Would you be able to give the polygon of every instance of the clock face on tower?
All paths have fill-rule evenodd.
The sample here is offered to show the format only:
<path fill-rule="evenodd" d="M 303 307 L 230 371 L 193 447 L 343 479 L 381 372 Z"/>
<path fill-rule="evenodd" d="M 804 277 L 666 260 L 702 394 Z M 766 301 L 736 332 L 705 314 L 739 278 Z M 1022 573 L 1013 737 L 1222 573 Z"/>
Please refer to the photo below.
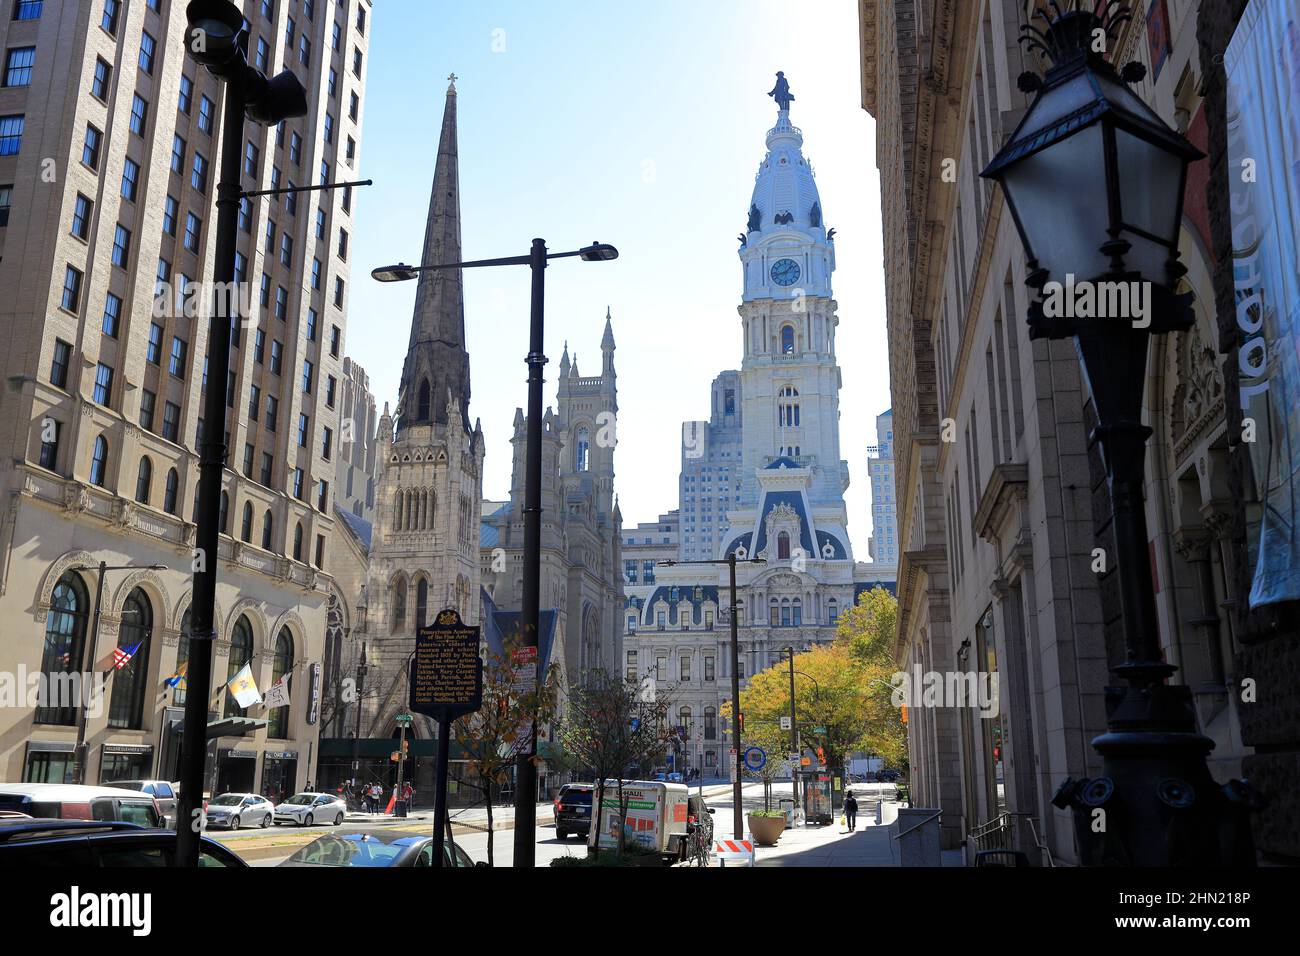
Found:
<path fill-rule="evenodd" d="M 800 266 L 791 258 L 782 258 L 773 264 L 770 271 L 771 278 L 779 286 L 789 286 L 798 280 L 801 273 Z"/>

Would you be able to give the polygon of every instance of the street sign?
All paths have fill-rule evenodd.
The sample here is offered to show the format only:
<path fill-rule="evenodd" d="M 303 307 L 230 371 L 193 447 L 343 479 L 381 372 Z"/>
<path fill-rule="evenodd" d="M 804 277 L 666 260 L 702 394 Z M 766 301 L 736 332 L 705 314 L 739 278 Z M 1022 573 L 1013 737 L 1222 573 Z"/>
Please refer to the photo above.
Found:
<path fill-rule="evenodd" d="M 819 734 L 824 735 L 827 731 L 825 726 L 814 726 L 811 731 L 815 734 Z"/>
<path fill-rule="evenodd" d="M 411 714 L 407 713 L 403 713 L 396 715 L 394 719 L 396 723 L 408 725 L 412 723 L 413 718 Z"/>
<path fill-rule="evenodd" d="M 766 754 L 761 748 L 755 747 L 750 747 L 745 751 L 743 759 L 745 767 L 751 771 L 756 772 L 760 771 L 766 764 Z"/>
<path fill-rule="evenodd" d="M 780 729 L 784 731 L 788 731 L 792 728 L 791 718 L 787 715 L 780 717 Z"/>
<path fill-rule="evenodd" d="M 482 662 L 479 656 L 480 629 L 463 624 L 455 609 L 446 609 L 438 614 L 435 624 L 421 628 L 417 634 L 416 645 L 411 664 L 409 709 L 429 716 L 453 718 L 476 711 L 481 707 L 482 687 Z"/>
<path fill-rule="evenodd" d="M 798 765 L 800 762 L 800 755 L 796 753 L 792 753 L 787 755 L 787 759 L 791 765 Z"/>

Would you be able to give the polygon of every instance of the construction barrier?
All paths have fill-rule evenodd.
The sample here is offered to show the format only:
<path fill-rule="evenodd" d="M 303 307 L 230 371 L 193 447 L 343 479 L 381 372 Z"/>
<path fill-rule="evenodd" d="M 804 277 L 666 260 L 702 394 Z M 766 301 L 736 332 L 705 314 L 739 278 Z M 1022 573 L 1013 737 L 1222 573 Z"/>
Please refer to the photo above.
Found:
<path fill-rule="evenodd" d="M 734 865 L 753 866 L 755 853 L 752 840 L 720 840 L 715 842 L 714 854 L 718 857 L 720 867 L 725 867 L 729 861 Z"/>

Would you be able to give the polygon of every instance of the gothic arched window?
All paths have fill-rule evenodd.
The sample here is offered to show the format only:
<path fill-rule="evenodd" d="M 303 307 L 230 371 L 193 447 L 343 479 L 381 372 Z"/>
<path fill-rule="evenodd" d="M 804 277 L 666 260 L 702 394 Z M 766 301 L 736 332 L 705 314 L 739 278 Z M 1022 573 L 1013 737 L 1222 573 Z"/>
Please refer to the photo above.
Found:
<path fill-rule="evenodd" d="M 253 510 L 251 502 L 246 502 L 242 510 L 241 529 L 241 540 L 246 543 L 250 543 L 251 539 L 253 516 Z"/>
<path fill-rule="evenodd" d="M 392 586 L 392 598 L 391 602 L 392 612 L 392 632 L 397 633 L 404 627 L 406 615 L 406 604 L 407 582 L 403 575 L 399 575 L 395 580 Z"/>
<path fill-rule="evenodd" d="M 273 518 L 272 513 L 269 509 L 264 512 L 262 531 L 262 548 L 266 550 L 271 550 L 272 546 L 273 528 Z"/>
<path fill-rule="evenodd" d="M 232 633 L 228 659 L 227 684 L 235 677 L 244 666 L 251 663 L 253 646 L 252 628 L 246 616 L 241 615 L 234 626 Z M 225 696 L 224 717 L 245 716 L 245 710 L 239 705 L 227 688 Z"/>
<path fill-rule="evenodd" d="M 152 464 L 150 459 L 146 456 L 140 459 L 138 470 L 135 500 L 140 503 L 147 504 L 149 500 L 152 474 Z"/>
<path fill-rule="evenodd" d="M 795 349 L 795 335 L 793 325 L 787 324 L 781 328 L 781 352 L 784 354 L 792 354 Z"/>
<path fill-rule="evenodd" d="M 66 685 L 60 675 L 79 672 L 82 666 L 89 608 L 87 591 L 79 575 L 70 571 L 62 575 L 53 589 L 47 620 L 41 666 L 46 692 L 40 699 L 35 714 L 35 722 L 70 726 L 76 724 L 77 710 L 69 701 L 53 702 L 47 689 Z"/>
<path fill-rule="evenodd" d="M 112 686 L 108 724 L 112 728 L 141 729 L 152 629 L 152 605 L 142 589 L 136 587 L 127 597 L 121 616 L 118 646 L 131 654 L 129 661 L 111 675 Z"/>
<path fill-rule="evenodd" d="M 303 528 L 301 522 L 298 522 L 295 527 L 293 543 L 293 556 L 294 560 L 301 561 L 302 557 L 303 537 Z"/>
<path fill-rule="evenodd" d="M 431 416 L 431 390 L 428 380 L 422 380 L 418 390 L 417 411 L 416 420 L 421 422 L 428 421 Z"/>
<path fill-rule="evenodd" d="M 424 627 L 427 622 L 428 590 L 428 580 L 422 577 L 417 584 L 416 593 L 416 628 Z"/>
<path fill-rule="evenodd" d="M 584 426 L 578 429 L 575 453 L 575 470 L 580 472 L 589 470 L 590 458 L 590 439 L 589 430 Z"/>
<path fill-rule="evenodd" d="M 165 488 L 163 508 L 166 513 L 176 515 L 178 488 L 178 472 L 173 468 L 168 471 L 165 483 Z"/>
<path fill-rule="evenodd" d="M 108 459 L 108 447 L 106 438 L 102 435 L 96 437 L 93 446 L 90 474 L 91 483 L 97 486 L 103 486 L 105 482 Z"/>
<path fill-rule="evenodd" d="M 293 665 L 293 644 L 292 635 L 288 627 L 282 627 L 277 637 L 273 659 L 272 686 L 287 674 L 291 673 Z M 268 715 L 268 729 L 267 736 L 271 738 L 284 739 L 288 737 L 289 723 L 289 706 L 281 706 L 270 711 Z"/>

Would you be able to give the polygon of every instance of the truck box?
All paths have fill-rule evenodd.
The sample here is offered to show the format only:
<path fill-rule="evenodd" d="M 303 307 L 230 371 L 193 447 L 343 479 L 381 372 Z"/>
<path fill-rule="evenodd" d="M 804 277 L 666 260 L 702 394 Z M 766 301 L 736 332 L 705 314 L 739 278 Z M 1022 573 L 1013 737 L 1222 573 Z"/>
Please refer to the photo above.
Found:
<path fill-rule="evenodd" d="M 627 803 L 626 822 L 621 817 L 617 780 L 606 780 L 604 800 L 599 813 L 599 826 L 593 829 L 600 849 L 613 849 L 617 847 L 620 827 L 626 827 L 626 845 L 635 845 L 661 853 L 667 860 L 680 856 L 682 842 L 686 837 L 689 812 L 689 788 L 684 784 L 641 780 L 623 781 L 623 798 Z"/>

